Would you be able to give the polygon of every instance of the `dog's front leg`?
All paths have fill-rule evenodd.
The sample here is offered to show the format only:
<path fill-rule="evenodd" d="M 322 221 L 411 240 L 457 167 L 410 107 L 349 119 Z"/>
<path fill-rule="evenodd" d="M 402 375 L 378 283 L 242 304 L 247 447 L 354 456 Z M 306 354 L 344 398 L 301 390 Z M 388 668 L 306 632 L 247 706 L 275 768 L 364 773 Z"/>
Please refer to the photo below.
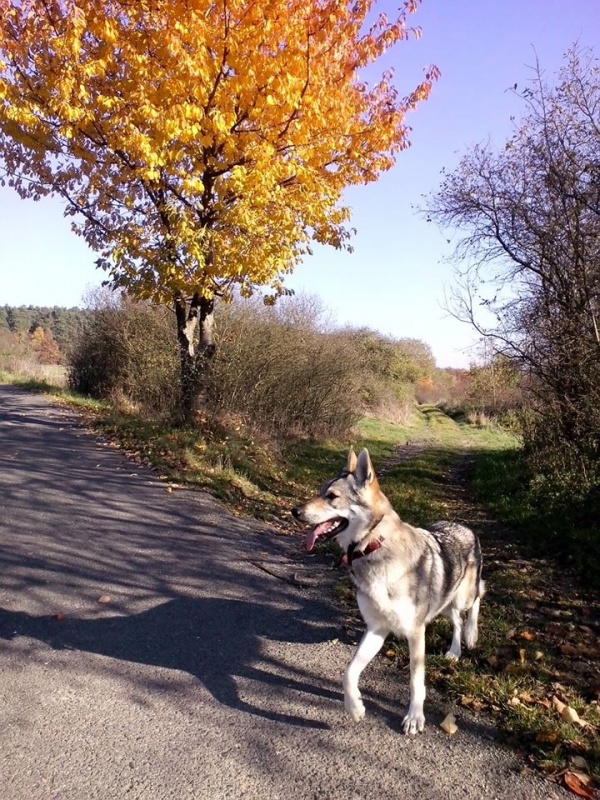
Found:
<path fill-rule="evenodd" d="M 372 629 L 368 628 L 365 633 L 353 658 L 346 670 L 343 682 L 345 708 L 355 722 L 359 722 L 365 715 L 365 709 L 358 686 L 359 677 L 365 668 L 377 654 L 381 648 L 389 631 L 381 629 Z"/>
<path fill-rule="evenodd" d="M 412 734 L 423 731 L 425 720 L 423 710 L 425 695 L 425 625 L 416 626 L 407 638 L 410 652 L 410 704 L 408 712 L 403 721 L 403 730 L 405 734 Z"/>

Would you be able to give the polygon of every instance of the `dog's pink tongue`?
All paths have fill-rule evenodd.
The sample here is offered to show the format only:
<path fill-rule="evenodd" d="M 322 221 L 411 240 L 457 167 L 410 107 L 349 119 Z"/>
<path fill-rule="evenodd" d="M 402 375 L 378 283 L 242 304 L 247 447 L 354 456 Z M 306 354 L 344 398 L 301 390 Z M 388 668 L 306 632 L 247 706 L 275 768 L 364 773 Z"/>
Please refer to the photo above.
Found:
<path fill-rule="evenodd" d="M 328 526 L 328 523 L 322 523 L 315 528 L 306 535 L 305 543 L 306 549 L 308 552 L 312 551 L 318 538 Z"/>

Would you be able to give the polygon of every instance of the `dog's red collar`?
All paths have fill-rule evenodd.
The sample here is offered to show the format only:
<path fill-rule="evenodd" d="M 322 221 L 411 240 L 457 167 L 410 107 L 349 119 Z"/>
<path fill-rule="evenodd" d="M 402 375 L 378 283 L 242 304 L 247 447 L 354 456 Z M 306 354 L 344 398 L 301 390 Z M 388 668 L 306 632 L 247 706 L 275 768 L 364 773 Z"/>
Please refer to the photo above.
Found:
<path fill-rule="evenodd" d="M 370 554 L 381 548 L 384 540 L 382 536 L 381 538 L 370 541 L 363 550 L 357 549 L 356 543 L 352 543 L 348 549 L 347 557 L 349 566 L 351 567 L 353 561 Z"/>

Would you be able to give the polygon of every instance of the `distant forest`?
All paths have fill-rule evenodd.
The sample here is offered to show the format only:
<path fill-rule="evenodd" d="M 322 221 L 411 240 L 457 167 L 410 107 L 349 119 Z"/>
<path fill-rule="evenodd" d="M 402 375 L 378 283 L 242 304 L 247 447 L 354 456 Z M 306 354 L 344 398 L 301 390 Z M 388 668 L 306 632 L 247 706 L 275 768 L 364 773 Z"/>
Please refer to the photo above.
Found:
<path fill-rule="evenodd" d="M 38 327 L 50 332 L 55 341 L 63 352 L 68 351 L 80 332 L 90 312 L 80 308 L 21 306 L 17 307 L 5 305 L 0 307 L 0 331 L 8 330 L 16 334 L 33 334 Z"/>

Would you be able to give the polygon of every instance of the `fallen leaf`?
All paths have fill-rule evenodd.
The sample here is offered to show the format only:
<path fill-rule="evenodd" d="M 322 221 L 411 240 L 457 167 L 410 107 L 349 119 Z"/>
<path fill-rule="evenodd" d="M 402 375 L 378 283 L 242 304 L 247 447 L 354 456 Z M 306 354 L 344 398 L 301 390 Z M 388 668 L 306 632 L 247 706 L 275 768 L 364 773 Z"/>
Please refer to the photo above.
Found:
<path fill-rule="evenodd" d="M 566 706 L 561 713 L 561 718 L 566 722 L 572 723 L 576 723 L 580 721 L 579 715 L 575 709 L 569 706 Z"/>
<path fill-rule="evenodd" d="M 558 697 L 554 696 L 553 696 L 552 700 L 552 704 L 560 715 L 566 706 Z"/>
<path fill-rule="evenodd" d="M 455 717 L 453 713 L 449 713 L 439 726 L 449 735 L 453 735 L 459 730 L 455 723 Z"/>
<path fill-rule="evenodd" d="M 595 794 L 591 786 L 591 779 L 582 773 L 566 772 L 564 775 L 564 781 L 566 786 L 575 794 L 581 797 L 587 798 L 590 800 L 594 800 Z"/>
<path fill-rule="evenodd" d="M 578 724 L 582 727 L 587 727 L 591 724 L 585 720 L 581 719 L 575 709 L 565 704 L 555 696 L 552 700 L 552 704 L 564 722 Z"/>
<path fill-rule="evenodd" d="M 534 703 L 539 702 L 534 698 L 528 693 L 526 692 L 522 692 L 518 694 L 518 696 L 519 700 L 526 703 Z"/>
<path fill-rule="evenodd" d="M 536 740 L 538 743 L 542 743 L 553 744 L 557 743 L 559 739 L 559 734 L 553 731 L 542 731 L 537 735 Z"/>
<path fill-rule="evenodd" d="M 526 641 L 532 641 L 536 639 L 536 635 L 532 632 L 527 630 L 525 631 L 524 631 L 519 634 L 519 638 Z"/>

